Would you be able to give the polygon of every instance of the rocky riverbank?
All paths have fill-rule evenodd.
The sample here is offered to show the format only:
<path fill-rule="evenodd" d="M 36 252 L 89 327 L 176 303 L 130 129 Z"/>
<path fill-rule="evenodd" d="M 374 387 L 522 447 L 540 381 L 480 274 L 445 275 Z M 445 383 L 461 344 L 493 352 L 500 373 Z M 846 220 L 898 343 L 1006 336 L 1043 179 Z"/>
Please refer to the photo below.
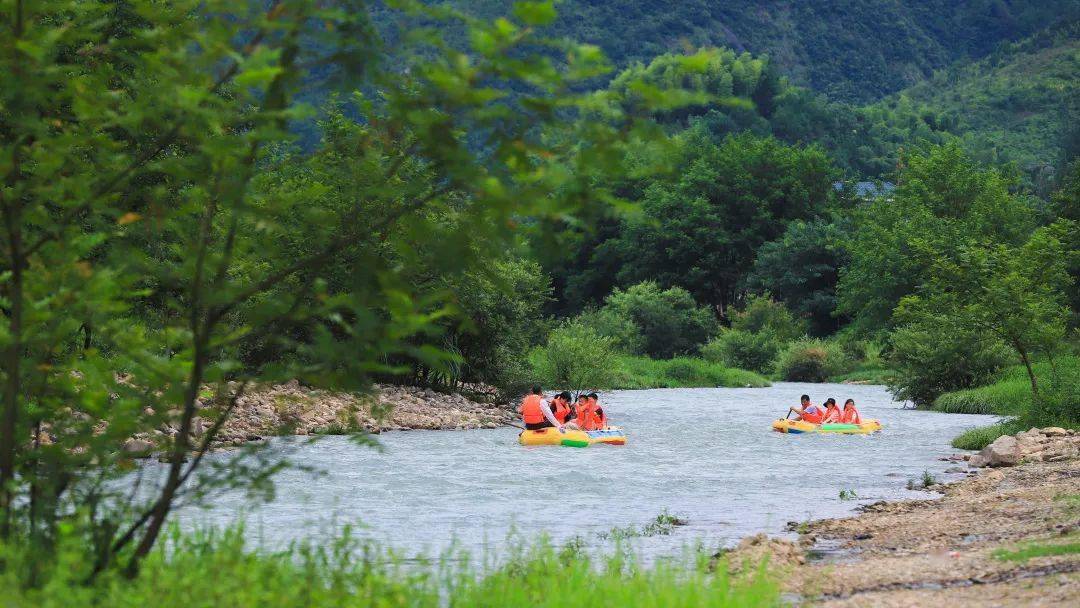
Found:
<path fill-rule="evenodd" d="M 730 563 L 755 562 L 755 556 L 770 554 L 770 563 L 788 592 L 811 604 L 835 607 L 874 606 L 1053 606 L 1074 604 L 1080 595 L 1080 434 L 1055 428 L 1032 430 L 1001 441 L 996 448 L 968 458 L 985 467 L 963 481 L 933 487 L 943 494 L 940 499 L 874 503 L 865 507 L 855 517 L 823 520 L 799 526 L 800 538 L 797 543 L 758 536 L 744 541 L 731 557 Z"/>
<path fill-rule="evenodd" d="M 513 405 L 475 401 L 457 393 L 444 393 L 425 388 L 409 386 L 376 385 L 371 393 L 364 396 L 307 388 L 294 381 L 286 384 L 260 387 L 241 396 L 235 410 L 222 428 L 215 442 L 216 447 L 234 446 L 276 435 L 340 434 L 360 430 L 376 434 L 384 431 L 420 429 L 433 430 L 494 428 L 508 424 L 517 418 Z M 154 449 L 166 435 L 176 432 L 175 425 L 167 425 L 149 434 L 136 435 L 124 448 L 130 453 L 147 453 Z M 193 431 L 197 438 L 207 431 L 209 421 L 198 418 L 193 423 Z"/>

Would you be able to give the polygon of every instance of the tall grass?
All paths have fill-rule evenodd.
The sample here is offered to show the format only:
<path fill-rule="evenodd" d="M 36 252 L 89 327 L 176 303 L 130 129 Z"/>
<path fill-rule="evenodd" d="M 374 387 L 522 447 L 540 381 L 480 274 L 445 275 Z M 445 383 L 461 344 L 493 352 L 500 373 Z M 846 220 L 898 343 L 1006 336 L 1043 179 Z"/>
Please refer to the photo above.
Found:
<path fill-rule="evenodd" d="M 277 608 L 306 607 L 505 607 L 562 606 L 603 607 L 778 606 L 779 590 L 762 568 L 736 580 L 728 576 L 725 566 L 711 570 L 704 555 L 663 562 L 647 568 L 623 551 L 596 561 L 572 548 L 560 550 L 542 542 L 509 552 L 506 557 L 477 566 L 467 556 L 453 555 L 454 559 L 404 561 L 390 552 L 344 538 L 326 547 L 301 546 L 274 553 L 254 552 L 245 546 L 241 532 L 234 530 L 222 535 L 174 535 L 166 547 L 152 554 L 134 580 L 108 574 L 89 587 L 79 582 L 91 560 L 75 546 L 68 546 L 41 586 L 25 590 L 13 576 L 19 551 L 3 551 L 5 568 L 0 571 L 0 596 L 2 605 L 53 608 L 94 605 L 121 608 L 157 607 L 162 608 L 273 606 Z"/>
<path fill-rule="evenodd" d="M 626 389 L 714 387 L 762 387 L 769 386 L 769 380 L 754 372 L 726 367 L 722 364 L 695 357 L 679 357 L 668 360 L 658 360 L 639 356 L 623 355 L 618 358 L 617 384 L 615 388 Z"/>
<path fill-rule="evenodd" d="M 950 413 L 1011 415 L 1019 415 L 1031 408 L 1031 385 L 1024 366 L 1012 366 L 1003 371 L 995 382 L 986 386 L 955 391 L 943 394 L 934 401 L 934 409 Z M 1066 356 L 1058 359 L 1053 366 L 1048 362 L 1041 362 L 1034 365 L 1036 376 L 1044 381 L 1054 376 L 1055 368 L 1058 375 L 1069 377 L 1080 374 L 1080 357 Z"/>

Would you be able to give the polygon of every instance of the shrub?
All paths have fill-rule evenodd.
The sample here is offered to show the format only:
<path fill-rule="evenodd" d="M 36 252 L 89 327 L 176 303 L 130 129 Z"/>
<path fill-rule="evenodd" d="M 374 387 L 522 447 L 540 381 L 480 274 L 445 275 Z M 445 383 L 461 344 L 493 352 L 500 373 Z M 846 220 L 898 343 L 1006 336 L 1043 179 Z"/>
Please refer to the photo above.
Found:
<path fill-rule="evenodd" d="M 919 407 L 931 406 L 936 398 L 946 392 L 978 386 L 991 380 L 1009 360 L 1010 353 L 1002 344 L 986 336 L 956 327 L 945 333 L 925 325 L 907 325 L 899 328 L 893 332 L 888 360 L 896 375 L 888 386 L 897 398 L 914 402 Z"/>
<path fill-rule="evenodd" d="M 806 334 L 807 324 L 803 321 L 795 318 L 792 314 L 784 305 L 765 296 L 754 295 L 749 298 L 744 308 L 732 314 L 731 325 L 732 329 L 755 334 L 767 334 L 779 342 L 790 342 Z"/>
<path fill-rule="evenodd" d="M 612 340 L 612 346 L 621 352 L 629 354 L 642 354 L 644 350 L 644 338 L 640 329 L 629 314 L 611 307 L 605 307 L 600 309 L 588 310 L 578 315 L 578 321 L 582 324 L 591 328 L 599 334 Z"/>
<path fill-rule="evenodd" d="M 770 385 L 767 380 L 754 372 L 731 368 L 699 358 L 681 357 L 669 360 L 655 360 L 639 356 L 621 356 L 619 360 L 619 376 L 614 388 L 633 389 L 658 388 L 723 387 L 761 387 Z"/>
<path fill-rule="evenodd" d="M 726 366 L 755 371 L 762 373 L 768 373 L 773 369 L 775 360 L 780 349 L 780 342 L 767 333 L 752 333 L 738 329 L 723 330 L 720 335 L 702 347 L 701 354 L 706 360 L 722 363 Z"/>
<path fill-rule="evenodd" d="M 572 321 L 557 328 L 550 334 L 547 344 L 541 351 L 536 363 L 539 381 L 552 388 L 580 390 L 589 389 L 597 390 L 612 387 L 616 381 L 616 357 L 612 339 L 598 334 L 595 330 L 576 321 Z"/>
<path fill-rule="evenodd" d="M 843 354 L 842 350 L 837 344 L 816 339 L 804 339 L 792 343 L 780 353 L 777 363 L 777 372 L 784 380 L 808 382 L 824 382 L 832 376 L 843 373 L 847 369 L 849 364 Z"/>
<path fill-rule="evenodd" d="M 715 317 L 708 308 L 698 306 L 688 291 L 677 287 L 661 290 L 655 282 L 644 282 L 633 286 L 624 291 L 616 289 L 606 300 L 605 307 L 614 314 L 631 319 L 641 332 L 643 353 L 655 358 L 667 359 L 678 355 L 696 352 L 716 330 L 717 324 Z"/>
<path fill-rule="evenodd" d="M 952 440 L 951 444 L 955 449 L 974 450 L 980 450 L 1001 436 L 1020 432 L 1025 429 L 1022 424 L 1016 421 L 1009 421 L 1001 423 L 969 429 Z"/>

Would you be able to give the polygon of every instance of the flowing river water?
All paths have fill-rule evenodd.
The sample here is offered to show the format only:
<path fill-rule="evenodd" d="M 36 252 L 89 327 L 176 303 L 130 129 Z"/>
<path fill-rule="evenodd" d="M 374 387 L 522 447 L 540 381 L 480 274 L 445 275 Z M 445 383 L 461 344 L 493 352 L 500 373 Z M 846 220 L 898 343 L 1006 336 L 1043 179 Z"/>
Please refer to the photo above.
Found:
<path fill-rule="evenodd" d="M 739 538 L 759 532 L 783 533 L 787 522 L 846 515 L 858 504 L 884 499 L 925 497 L 924 493 L 907 489 L 908 479 L 921 479 L 925 470 L 940 480 L 956 476 L 939 457 L 952 453 L 949 440 L 965 429 L 990 423 L 993 417 L 910 410 L 895 402 L 882 386 L 778 383 L 767 389 L 668 389 L 607 392 L 601 401 L 612 420 L 628 432 L 627 446 L 595 446 L 585 449 L 518 446 L 514 428 L 456 431 L 387 432 L 378 437 L 382 451 L 356 445 L 345 437 L 327 437 L 311 445 L 294 438 L 273 439 L 270 450 L 288 452 L 291 462 L 323 470 L 320 475 L 288 469 L 275 477 L 276 496 L 271 502 L 253 507 L 244 492 L 231 492 L 215 498 L 208 509 L 183 509 L 178 516 L 184 527 L 225 526 L 244 520 L 249 534 L 262 546 L 280 546 L 295 540 L 321 541 L 338 533 L 343 524 L 353 524 L 360 536 L 372 538 L 407 555 L 435 554 L 454 544 L 476 553 L 503 546 L 512 532 L 531 539 L 544 532 L 560 543 L 573 535 L 596 540 L 612 528 L 646 524 L 664 510 L 689 522 L 670 534 L 637 539 L 634 544 L 646 556 L 664 555 L 701 540 L 710 548 L 734 544 Z M 828 397 L 855 399 L 864 417 L 881 419 L 885 431 L 871 436 L 789 435 L 772 432 L 769 425 L 805 392 L 818 404 Z M 854 490 L 858 500 L 840 500 L 840 490 Z"/>

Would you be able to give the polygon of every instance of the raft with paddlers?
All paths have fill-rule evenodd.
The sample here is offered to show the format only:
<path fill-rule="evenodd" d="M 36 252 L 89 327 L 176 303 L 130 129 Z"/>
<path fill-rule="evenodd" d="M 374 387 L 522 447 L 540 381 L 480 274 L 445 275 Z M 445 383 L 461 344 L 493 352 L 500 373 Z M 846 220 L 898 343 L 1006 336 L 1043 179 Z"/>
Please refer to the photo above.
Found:
<path fill-rule="evenodd" d="M 626 433 L 617 427 L 608 427 L 603 429 L 586 431 L 566 429 L 562 431 L 551 427 L 537 430 L 523 430 L 519 435 L 519 444 L 529 446 L 552 446 L 575 447 L 587 447 L 598 444 L 617 445 L 626 445 Z"/>
<path fill-rule="evenodd" d="M 785 433 L 822 433 L 845 434 L 868 434 L 881 431 L 883 427 L 878 420 L 867 419 L 858 424 L 832 423 L 817 424 L 801 420 L 787 419 L 778 419 L 771 424 L 774 431 Z"/>

